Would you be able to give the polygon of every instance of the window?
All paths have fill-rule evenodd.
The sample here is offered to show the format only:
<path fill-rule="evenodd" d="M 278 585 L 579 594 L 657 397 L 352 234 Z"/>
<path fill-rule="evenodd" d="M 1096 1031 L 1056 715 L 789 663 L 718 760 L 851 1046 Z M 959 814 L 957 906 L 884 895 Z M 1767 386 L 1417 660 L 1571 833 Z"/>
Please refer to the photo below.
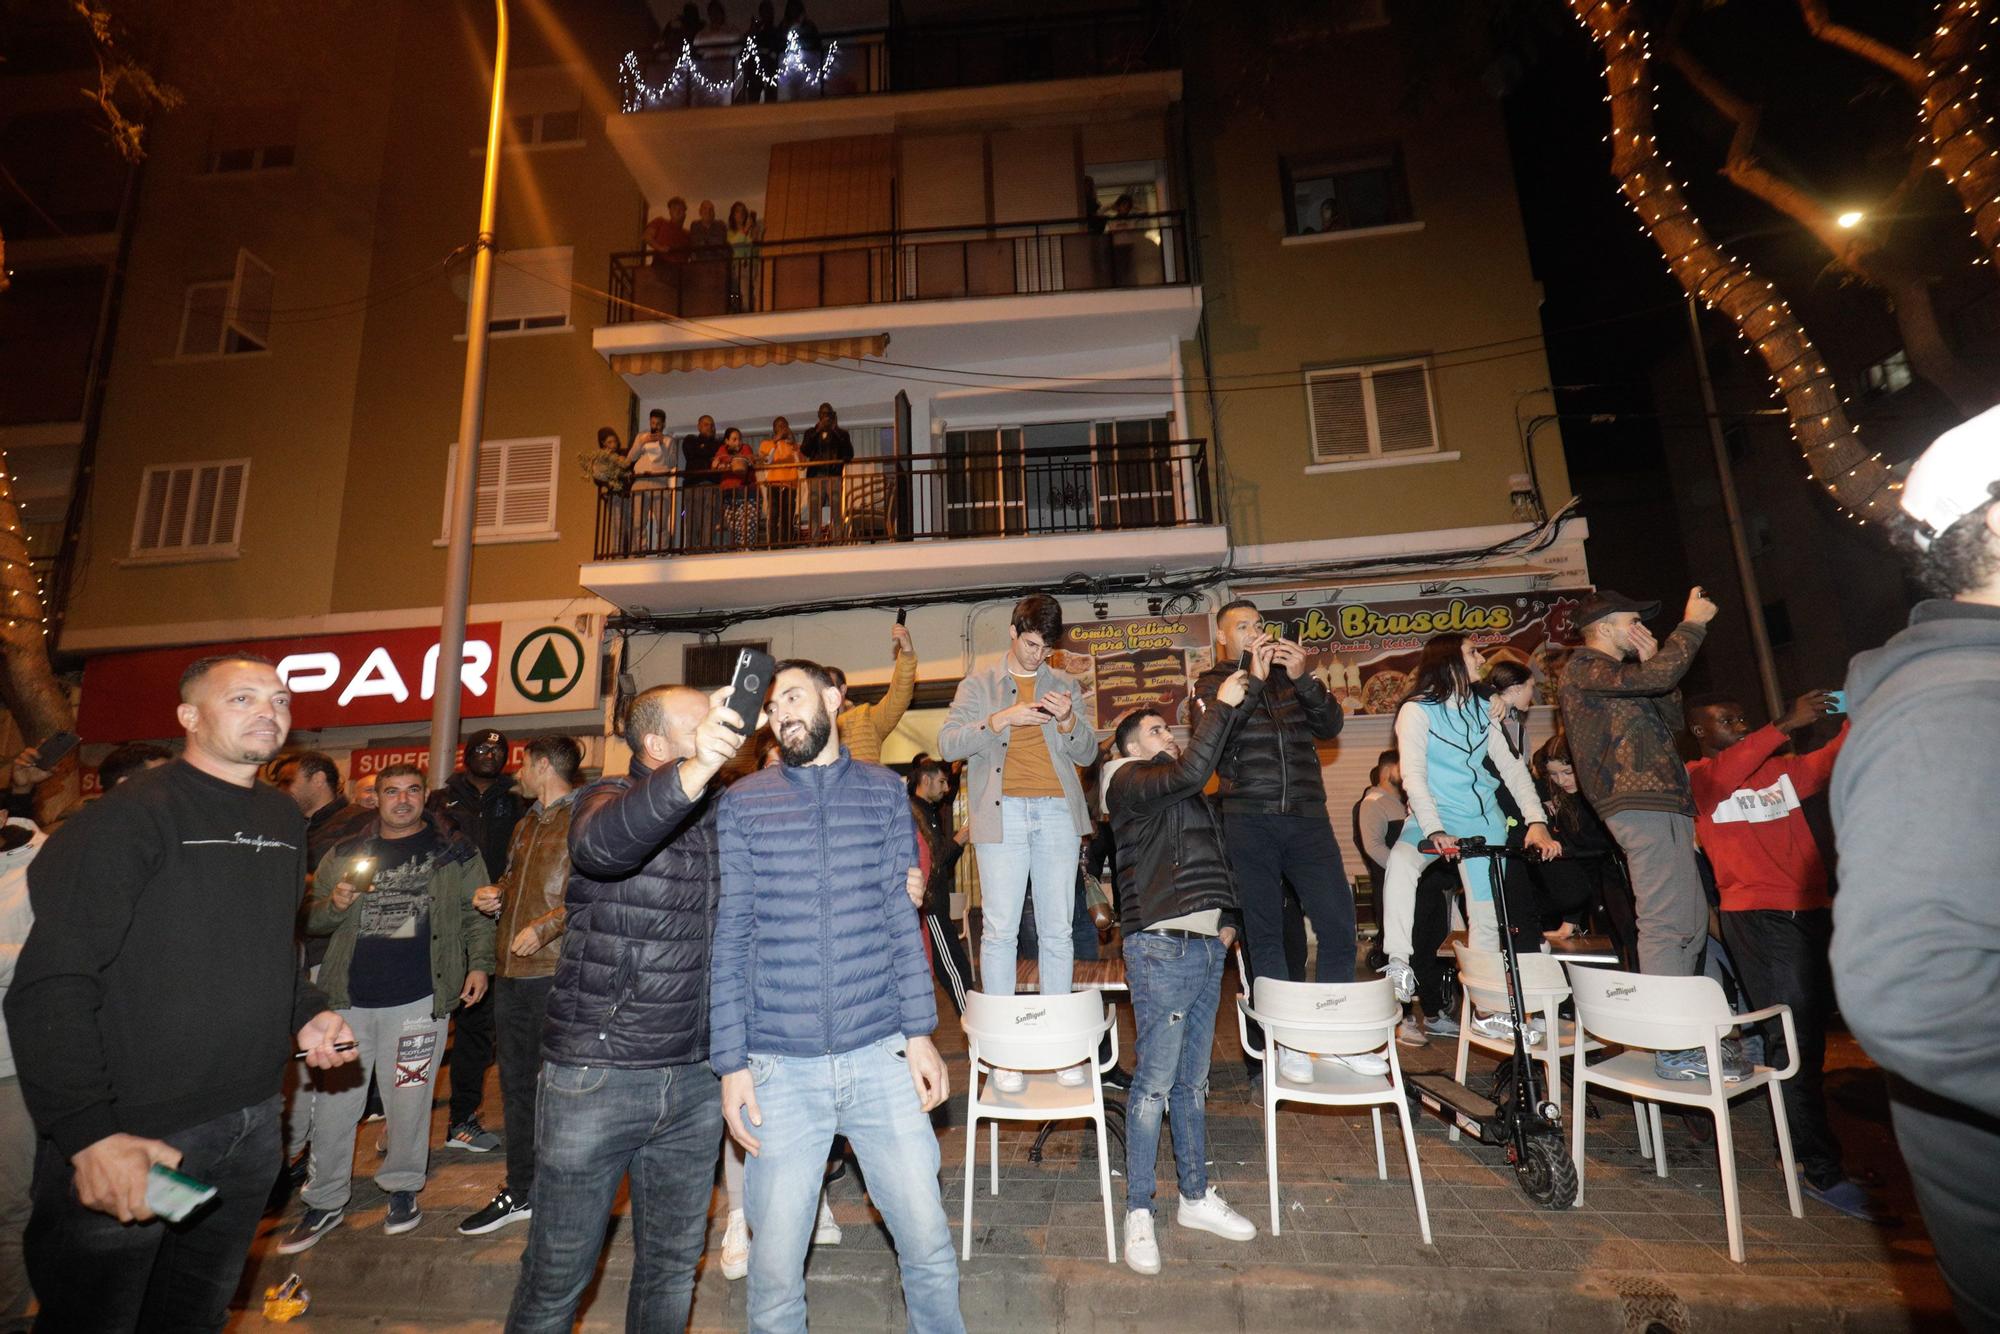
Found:
<path fill-rule="evenodd" d="M 1416 360 L 1306 371 L 1313 463 L 1328 463 L 1435 452 L 1439 447 L 1427 360 Z"/>
<path fill-rule="evenodd" d="M 499 253 L 493 272 L 493 286 L 488 323 L 490 332 L 503 333 L 569 327 L 573 249 L 569 247 L 540 248 Z"/>
<path fill-rule="evenodd" d="M 510 77 L 507 92 L 508 113 L 507 145 L 517 147 L 581 142 L 581 83 L 567 67 L 553 66 L 517 70 Z"/>
<path fill-rule="evenodd" d="M 1300 236 L 1372 228 L 1410 222 L 1414 219 L 1399 151 L 1390 150 L 1341 158 L 1287 159 L 1281 167 L 1287 235 Z"/>
<path fill-rule="evenodd" d="M 233 280 L 195 283 L 187 287 L 176 355 L 185 358 L 219 356 L 261 352 L 268 349 L 274 289 L 274 271 L 246 250 L 238 250 Z"/>
<path fill-rule="evenodd" d="M 556 463 L 560 442 L 557 438 L 484 441 L 480 447 L 476 488 L 474 541 L 554 536 L 556 489 Z M 449 538 L 451 523 L 450 509 L 459 449 L 454 444 L 449 454 L 445 488 L 445 512 L 440 543 Z"/>
<path fill-rule="evenodd" d="M 288 169 L 294 165 L 295 157 L 297 108 L 277 107 L 236 108 L 218 115 L 211 127 L 202 170 L 211 176 Z"/>
<path fill-rule="evenodd" d="M 1871 393 L 1883 395 L 1893 394 L 1913 383 L 1913 373 L 1905 350 L 1900 349 L 1894 353 L 1869 367 L 1866 373 L 1866 382 Z"/>
<path fill-rule="evenodd" d="M 237 555 L 249 459 L 149 467 L 143 471 L 130 555 L 153 558 L 180 555 Z"/>

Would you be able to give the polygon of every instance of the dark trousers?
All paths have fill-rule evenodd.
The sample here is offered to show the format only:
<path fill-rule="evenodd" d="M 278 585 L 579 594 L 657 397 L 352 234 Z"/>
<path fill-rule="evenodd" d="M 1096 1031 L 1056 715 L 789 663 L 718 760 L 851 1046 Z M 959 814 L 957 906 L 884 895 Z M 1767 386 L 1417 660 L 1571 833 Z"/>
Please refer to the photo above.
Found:
<path fill-rule="evenodd" d="M 598 1265 L 613 1205 L 629 1172 L 633 1257 L 625 1326 L 629 1330 L 679 1331 L 688 1325 L 697 1263 L 701 1257 L 723 1126 L 719 1079 L 706 1063 L 639 1070 L 546 1063 L 542 1071 L 535 1131 L 539 1156 L 539 1177 L 530 1232 L 506 1326 L 508 1334 L 567 1334 Z"/>
<path fill-rule="evenodd" d="M 50 1139 L 39 1142 L 33 1184 L 33 1210 L 25 1238 L 26 1266 L 41 1308 L 35 1329 L 60 1334 L 98 1334 L 130 1330 L 222 1330 L 281 1157 L 282 1097 L 276 1093 L 265 1101 L 161 1138 L 183 1152 L 180 1172 L 217 1188 L 218 1195 L 181 1223 L 121 1224 L 114 1216 L 85 1208 L 74 1196 L 72 1165 Z"/>
<path fill-rule="evenodd" d="M 1434 1018 L 1446 1010 L 1444 986 L 1447 962 L 1437 953 L 1450 934 L 1451 906 L 1460 888 L 1460 879 L 1455 866 L 1441 857 L 1428 860 L 1419 878 L 1413 913 L 1410 964 L 1417 980 L 1417 1002 L 1424 1012 Z"/>
<path fill-rule="evenodd" d="M 1892 1123 L 1942 1273 L 1953 1296 L 1961 1323 L 1969 1331 L 2000 1331 L 2000 1224 L 2000 1120 L 1890 1077 Z"/>
<path fill-rule="evenodd" d="M 449 1124 L 454 1125 L 476 1117 L 482 1103 L 485 1079 L 495 1057 L 494 1003 L 490 994 L 469 1007 L 461 1004 L 453 1014 L 453 1034 L 448 1066 L 451 1079 Z"/>
<path fill-rule="evenodd" d="M 1799 1048 L 1797 1073 L 1781 1085 L 1797 1163 L 1810 1183 L 1823 1188 L 1843 1177 L 1841 1148 L 1829 1124 L 1823 1078 L 1827 1021 L 1833 997 L 1828 951 L 1832 929 L 1830 908 L 1799 912 L 1768 910 L 1733 911 L 1720 913 L 1723 938 L 1749 1009 L 1781 1004 L 1790 1006 Z M 1787 1060 L 1783 1025 L 1774 1019 L 1762 1023 L 1767 1064 L 1781 1069 Z"/>
<path fill-rule="evenodd" d="M 1225 849 L 1237 884 L 1252 972 L 1257 976 L 1299 980 L 1286 957 L 1283 900 L 1287 883 L 1297 895 L 1318 939 L 1315 982 L 1351 982 L 1355 980 L 1355 912 L 1353 894 L 1325 812 L 1302 814 L 1229 813 L 1225 815 Z"/>
<path fill-rule="evenodd" d="M 492 996 L 497 1042 L 507 1165 L 506 1185 L 518 1200 L 531 1197 L 535 1175 L 534 1129 L 536 1112 L 536 1091 L 542 1064 L 541 1041 L 546 1007 L 554 977 L 500 978 L 495 979 Z"/>
<path fill-rule="evenodd" d="M 929 940 L 934 978 L 945 991 L 957 1013 L 964 1014 L 966 992 L 972 987 L 972 975 L 966 951 L 957 931 L 948 917 L 943 914 L 924 911 L 922 921 Z"/>

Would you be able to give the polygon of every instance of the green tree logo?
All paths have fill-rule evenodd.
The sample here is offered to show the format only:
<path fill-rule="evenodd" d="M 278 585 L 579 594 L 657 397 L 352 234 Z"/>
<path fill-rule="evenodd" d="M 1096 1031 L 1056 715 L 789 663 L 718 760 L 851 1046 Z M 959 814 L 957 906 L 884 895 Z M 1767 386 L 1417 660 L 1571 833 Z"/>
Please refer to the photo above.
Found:
<path fill-rule="evenodd" d="M 540 629 L 524 637 L 513 654 L 510 669 L 513 687 L 525 698 L 533 703 L 549 703 L 562 698 L 572 691 L 581 680 L 586 659 L 582 644 L 575 635 L 559 626 Z"/>

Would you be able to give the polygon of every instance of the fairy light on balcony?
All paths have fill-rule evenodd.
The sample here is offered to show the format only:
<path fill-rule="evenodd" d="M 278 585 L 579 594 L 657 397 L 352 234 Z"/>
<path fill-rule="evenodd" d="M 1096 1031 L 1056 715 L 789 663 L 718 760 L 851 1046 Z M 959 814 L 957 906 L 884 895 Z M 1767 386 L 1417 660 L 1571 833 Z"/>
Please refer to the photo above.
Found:
<path fill-rule="evenodd" d="M 792 79 L 816 91 L 834 71 L 839 42 L 831 39 L 817 62 L 810 60 L 805 53 L 796 27 L 786 33 L 784 49 L 773 69 L 766 67 L 763 53 L 754 38 L 745 37 L 729 79 L 715 79 L 703 74 L 690 41 L 683 40 L 679 54 L 667 77 L 657 84 L 647 82 L 638 52 L 628 52 L 620 63 L 619 78 L 624 92 L 620 109 L 630 114 L 673 98 L 690 85 L 712 98 L 726 98 L 740 81 L 747 85 L 753 80 L 767 88 L 776 88 Z"/>

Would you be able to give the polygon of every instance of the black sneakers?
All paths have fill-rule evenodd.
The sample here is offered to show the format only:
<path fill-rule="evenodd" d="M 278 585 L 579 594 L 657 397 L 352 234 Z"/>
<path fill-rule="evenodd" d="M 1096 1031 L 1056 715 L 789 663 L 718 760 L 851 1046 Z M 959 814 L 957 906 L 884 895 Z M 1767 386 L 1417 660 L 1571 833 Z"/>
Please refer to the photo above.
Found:
<path fill-rule="evenodd" d="M 413 1230 L 420 1224 L 422 1217 L 414 1192 L 400 1191 L 391 1193 L 383 1230 L 389 1235 L 396 1235 Z"/>
<path fill-rule="evenodd" d="M 308 1208 L 297 1223 L 282 1236 L 276 1248 L 279 1254 L 295 1254 L 310 1248 L 341 1223 L 344 1214 L 342 1209 L 320 1210 Z"/>
<path fill-rule="evenodd" d="M 457 1230 L 463 1235 L 483 1235 L 497 1231 L 513 1223 L 527 1221 L 532 1217 L 532 1205 L 526 1197 L 516 1197 L 510 1189 L 503 1187 L 488 1205 L 468 1217 L 459 1224 Z"/>

